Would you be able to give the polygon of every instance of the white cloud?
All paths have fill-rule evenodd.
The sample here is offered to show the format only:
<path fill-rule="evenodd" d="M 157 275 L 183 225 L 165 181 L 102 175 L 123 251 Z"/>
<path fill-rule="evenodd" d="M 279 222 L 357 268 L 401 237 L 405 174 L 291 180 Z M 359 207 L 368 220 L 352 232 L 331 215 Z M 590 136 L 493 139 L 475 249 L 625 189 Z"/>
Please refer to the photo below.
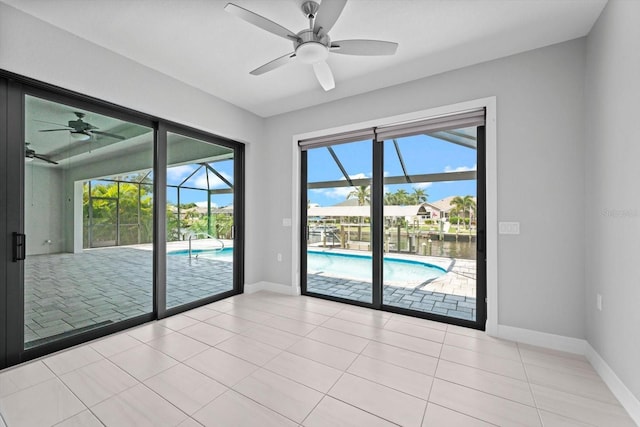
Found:
<path fill-rule="evenodd" d="M 428 182 L 420 182 L 422 183 L 417 183 L 413 184 L 413 188 L 420 189 L 426 189 L 426 188 L 431 186 L 434 183 Z"/>
<path fill-rule="evenodd" d="M 448 165 L 444 167 L 444 172 L 456 172 L 475 171 L 477 168 L 477 164 L 474 164 L 474 165 L 470 167 L 466 166 L 461 166 L 454 168 Z"/>
<path fill-rule="evenodd" d="M 317 189 L 311 189 L 311 191 L 325 196 L 329 198 L 346 200 L 348 194 L 354 189 L 351 187 L 335 187 L 337 188 Z"/>
<path fill-rule="evenodd" d="M 227 184 L 222 181 L 219 177 L 212 173 L 209 173 L 209 189 L 220 188 L 228 188 Z M 207 189 L 207 181 L 206 174 L 199 172 L 193 184 L 198 188 Z M 225 179 L 231 182 L 233 178 L 228 174 L 224 172 L 219 172 Z"/>
<path fill-rule="evenodd" d="M 179 183 L 196 169 L 193 165 L 182 165 L 178 166 L 167 168 L 167 180 L 174 183 Z"/>
<path fill-rule="evenodd" d="M 204 201 L 195 202 L 196 206 L 202 208 L 206 208 L 207 206 L 207 202 L 206 200 Z M 212 202 L 211 205 L 212 208 L 217 208 L 218 206 L 217 204 Z"/>
<path fill-rule="evenodd" d="M 173 184 L 179 184 L 201 165 L 188 164 L 172 167 L 167 169 L 167 180 Z M 207 190 L 206 168 L 201 168 L 196 174 L 189 179 L 186 185 Z M 225 188 L 228 186 L 222 180 L 213 173 L 209 173 L 209 188 Z M 219 172 L 222 176 L 230 182 L 232 182 L 233 177 L 224 172 Z"/>
<path fill-rule="evenodd" d="M 372 174 L 358 173 L 354 175 L 349 175 L 349 178 L 352 179 L 365 179 L 370 177 L 371 175 Z M 342 177 L 341 180 L 346 180 L 346 178 Z"/>
<path fill-rule="evenodd" d="M 311 189 L 310 191 L 324 196 L 329 198 L 336 199 L 346 200 L 347 196 L 354 190 L 354 187 L 334 187 L 336 188 L 316 189 Z M 349 178 L 353 180 L 358 179 L 365 179 L 370 178 L 373 174 L 358 173 L 353 175 L 349 175 Z M 344 181 L 347 179 L 343 176 L 338 180 Z"/>

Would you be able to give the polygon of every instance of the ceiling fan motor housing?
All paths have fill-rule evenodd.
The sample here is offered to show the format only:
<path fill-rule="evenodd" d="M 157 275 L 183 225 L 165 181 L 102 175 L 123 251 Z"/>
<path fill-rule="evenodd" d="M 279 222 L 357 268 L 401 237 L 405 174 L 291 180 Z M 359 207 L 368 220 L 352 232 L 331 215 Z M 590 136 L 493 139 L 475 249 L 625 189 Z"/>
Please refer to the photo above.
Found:
<path fill-rule="evenodd" d="M 317 36 L 311 29 L 301 31 L 297 34 L 298 40 L 294 41 L 294 46 L 297 59 L 306 64 L 312 64 L 324 61 L 327 59 L 329 53 L 330 39 L 328 35 Z"/>

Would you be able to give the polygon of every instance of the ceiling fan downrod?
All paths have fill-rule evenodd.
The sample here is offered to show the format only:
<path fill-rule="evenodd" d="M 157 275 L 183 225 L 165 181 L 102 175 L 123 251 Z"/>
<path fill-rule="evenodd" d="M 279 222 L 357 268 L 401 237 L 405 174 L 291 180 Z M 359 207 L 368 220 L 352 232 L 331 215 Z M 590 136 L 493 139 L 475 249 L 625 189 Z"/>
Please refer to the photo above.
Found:
<path fill-rule="evenodd" d="M 302 10 L 305 16 L 309 19 L 310 24 L 310 28 L 312 31 L 314 27 L 314 23 L 316 16 L 316 14 L 319 8 L 319 4 L 317 2 L 309 0 L 302 4 Z"/>

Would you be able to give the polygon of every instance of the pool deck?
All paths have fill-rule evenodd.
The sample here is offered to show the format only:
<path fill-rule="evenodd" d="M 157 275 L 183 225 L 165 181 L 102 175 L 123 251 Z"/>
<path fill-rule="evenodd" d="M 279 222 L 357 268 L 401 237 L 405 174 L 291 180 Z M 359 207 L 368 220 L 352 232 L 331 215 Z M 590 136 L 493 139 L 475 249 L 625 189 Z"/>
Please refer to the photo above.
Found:
<path fill-rule="evenodd" d="M 25 340 L 33 345 L 50 339 L 148 313 L 152 311 L 152 253 L 149 245 L 92 249 L 76 254 L 69 253 L 29 256 L 25 263 Z M 404 285 L 384 284 L 384 301 L 391 305 L 466 319 L 475 319 L 475 261 L 432 257 L 417 257 L 420 261 L 433 263 L 449 270 L 445 275 L 426 283 Z M 167 301 L 169 308 L 232 289 L 232 263 L 203 257 L 168 256 L 167 261 Z M 371 301 L 371 284 L 361 281 L 315 274 L 308 276 L 307 286 L 309 291 L 337 297 L 361 301 Z M 181 250 L 188 247 L 186 242 L 170 243 L 170 250 Z M 198 241 L 193 244 L 194 249 L 211 248 L 211 242 Z"/>
<path fill-rule="evenodd" d="M 433 280 L 418 284 L 385 283 L 383 287 L 383 303 L 393 306 L 468 320 L 476 320 L 476 261 L 472 260 L 412 255 L 394 255 L 388 257 L 414 260 L 439 266 L 447 270 L 446 274 Z M 308 274 L 307 279 L 307 291 L 325 295 L 370 303 L 372 299 L 371 283 L 347 278 L 334 277 L 322 274 Z"/>
<path fill-rule="evenodd" d="M 152 312 L 153 283 L 152 252 L 140 246 L 93 249 L 76 254 L 69 253 L 29 256 L 25 263 L 25 342 L 39 343 L 53 336 L 60 336 Z M 167 261 L 167 306 L 172 307 L 232 289 L 232 263 L 203 258 L 190 258 L 186 256 L 168 256 Z"/>

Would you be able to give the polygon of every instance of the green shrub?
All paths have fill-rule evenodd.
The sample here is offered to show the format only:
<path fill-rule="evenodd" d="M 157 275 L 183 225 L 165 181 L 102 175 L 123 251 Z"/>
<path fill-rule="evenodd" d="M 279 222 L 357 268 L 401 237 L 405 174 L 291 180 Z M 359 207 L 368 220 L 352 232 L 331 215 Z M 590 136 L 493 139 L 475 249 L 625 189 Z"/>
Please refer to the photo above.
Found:
<path fill-rule="evenodd" d="M 459 219 L 460 224 L 463 225 L 469 225 L 469 220 L 471 219 L 467 218 L 451 217 L 450 216 L 449 221 L 452 225 L 457 225 Z"/>

